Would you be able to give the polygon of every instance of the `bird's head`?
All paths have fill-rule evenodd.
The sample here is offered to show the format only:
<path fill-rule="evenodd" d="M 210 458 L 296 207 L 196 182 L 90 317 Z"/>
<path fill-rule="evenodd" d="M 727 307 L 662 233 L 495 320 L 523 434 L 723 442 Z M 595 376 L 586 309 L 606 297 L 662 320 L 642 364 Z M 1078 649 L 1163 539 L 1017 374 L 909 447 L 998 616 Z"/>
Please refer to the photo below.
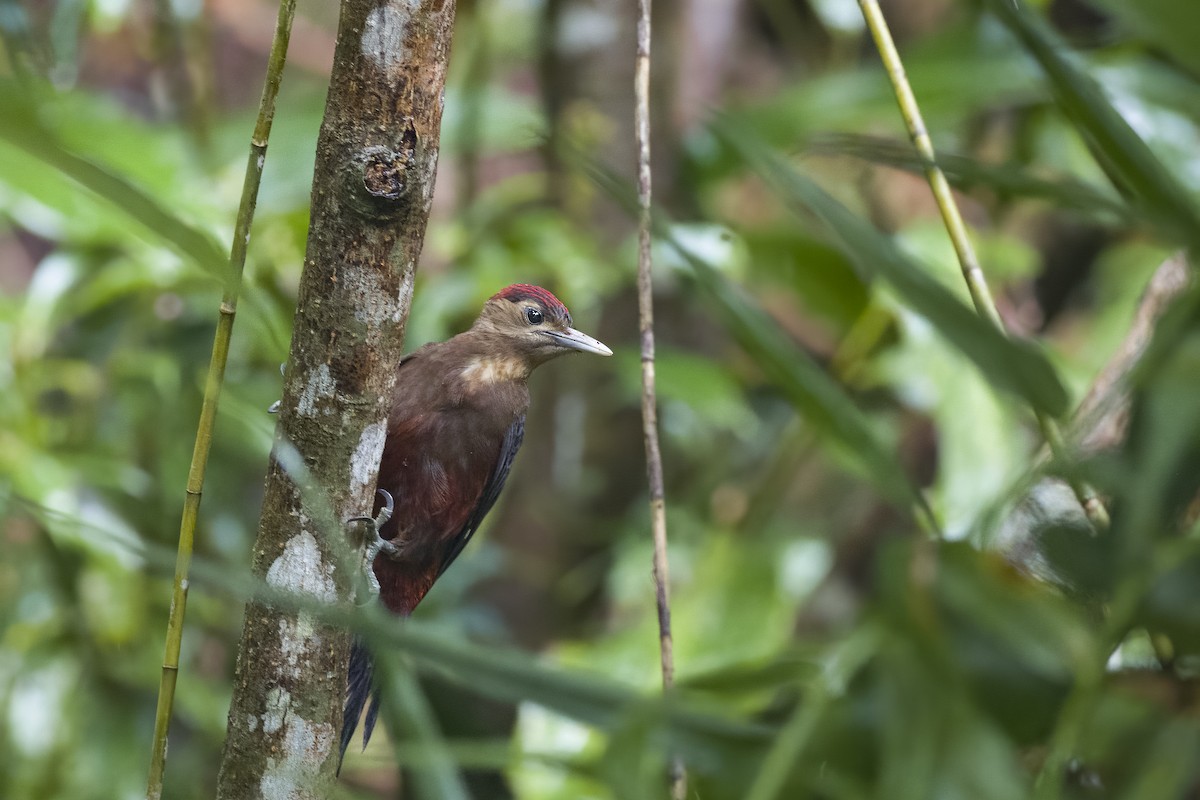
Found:
<path fill-rule="evenodd" d="M 488 300 L 472 330 L 485 336 L 496 357 L 519 360 L 531 369 L 557 356 L 572 352 L 584 352 L 610 356 L 613 352 L 601 342 L 571 327 L 571 316 L 564 304 L 550 292 L 540 287 L 526 284 L 514 284 L 503 289 Z"/>

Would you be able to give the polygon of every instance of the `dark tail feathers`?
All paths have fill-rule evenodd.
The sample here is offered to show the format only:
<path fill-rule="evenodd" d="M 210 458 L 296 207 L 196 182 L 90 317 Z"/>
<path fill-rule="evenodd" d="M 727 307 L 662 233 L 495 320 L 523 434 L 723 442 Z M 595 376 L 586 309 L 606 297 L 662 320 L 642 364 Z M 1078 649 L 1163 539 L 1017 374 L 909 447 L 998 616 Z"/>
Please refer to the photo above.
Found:
<path fill-rule="evenodd" d="M 360 638 L 356 636 L 353 641 L 349 664 L 347 685 L 340 744 L 339 771 L 346 751 L 355 731 L 359 719 L 369 698 L 370 702 L 366 717 L 363 721 L 363 749 L 365 749 L 377 721 L 379 708 L 379 694 L 373 680 L 373 662 L 370 652 Z"/>

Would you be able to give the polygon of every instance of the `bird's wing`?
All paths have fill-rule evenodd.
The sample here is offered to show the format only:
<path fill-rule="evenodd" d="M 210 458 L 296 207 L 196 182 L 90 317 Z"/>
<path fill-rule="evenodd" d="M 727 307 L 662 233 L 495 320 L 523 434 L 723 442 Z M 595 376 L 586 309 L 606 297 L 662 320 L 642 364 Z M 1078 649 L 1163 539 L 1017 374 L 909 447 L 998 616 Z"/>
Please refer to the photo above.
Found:
<path fill-rule="evenodd" d="M 438 578 L 442 574 L 461 552 L 495 503 L 502 491 L 514 460 L 523 440 L 525 421 L 525 415 L 521 414 L 514 421 L 507 431 L 499 452 L 497 462 L 486 483 L 475 507 L 462 528 L 455 537 L 449 540 L 438 572 Z"/>

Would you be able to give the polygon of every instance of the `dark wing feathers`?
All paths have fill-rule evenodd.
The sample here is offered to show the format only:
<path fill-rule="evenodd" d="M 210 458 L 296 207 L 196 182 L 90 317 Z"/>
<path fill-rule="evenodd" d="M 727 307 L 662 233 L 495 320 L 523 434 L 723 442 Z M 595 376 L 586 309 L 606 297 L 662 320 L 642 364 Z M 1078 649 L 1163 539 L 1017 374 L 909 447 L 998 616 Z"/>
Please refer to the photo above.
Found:
<path fill-rule="evenodd" d="M 462 551 L 495 503 L 502 491 L 514 460 L 523 442 L 525 415 L 521 414 L 511 425 L 505 435 L 496 465 L 483 489 L 477 504 L 460 532 L 448 542 L 438 574 L 440 576 Z"/>

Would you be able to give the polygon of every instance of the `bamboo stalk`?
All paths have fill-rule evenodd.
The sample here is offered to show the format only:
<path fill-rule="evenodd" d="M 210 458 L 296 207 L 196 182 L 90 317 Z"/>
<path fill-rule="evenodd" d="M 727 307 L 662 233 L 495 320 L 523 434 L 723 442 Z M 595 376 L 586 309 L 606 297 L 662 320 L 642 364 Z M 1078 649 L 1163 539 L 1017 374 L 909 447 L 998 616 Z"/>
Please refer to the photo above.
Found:
<path fill-rule="evenodd" d="M 979 315 L 993 324 L 1001 333 L 1005 330 L 968 235 L 967 230 L 944 173 L 937 164 L 931 140 L 893 39 L 877 0 L 859 0 L 859 5 L 893 87 L 899 107 L 914 146 L 926 163 L 926 175 L 957 256 L 973 303 Z M 1093 488 L 1072 474 L 1068 481 L 1093 528 L 1098 531 L 1106 530 L 1110 524 L 1107 510 Z M 1063 464 L 1070 464 L 1069 454 L 1056 421 L 1039 411 L 1034 411 L 1037 422 L 1054 458 Z"/>
<path fill-rule="evenodd" d="M 177 679 L 189 581 L 188 576 L 207 462 L 211 447 L 215 418 L 225 370 L 257 197 L 295 10 L 295 0 L 281 0 L 258 117 L 252 137 L 229 262 L 230 267 L 220 309 L 205 385 L 203 402 L 186 487 L 157 707 L 151 761 L 148 774 L 147 800 L 159 800 L 162 795 L 169 727 Z"/>
<path fill-rule="evenodd" d="M 635 63 L 635 136 L 638 155 L 637 174 L 639 211 L 638 222 L 638 288 L 642 375 L 642 414 L 650 500 L 651 523 L 654 546 L 653 567 L 659 628 L 660 662 L 664 694 L 672 689 L 674 680 L 673 639 L 671 630 L 670 591 L 663 471 L 658 433 L 653 314 L 651 235 L 651 180 L 649 103 L 651 24 L 651 0 L 638 0 L 637 41 Z M 683 800 L 687 794 L 687 776 L 681 760 L 673 758 L 670 767 L 670 789 L 672 800 Z"/>

